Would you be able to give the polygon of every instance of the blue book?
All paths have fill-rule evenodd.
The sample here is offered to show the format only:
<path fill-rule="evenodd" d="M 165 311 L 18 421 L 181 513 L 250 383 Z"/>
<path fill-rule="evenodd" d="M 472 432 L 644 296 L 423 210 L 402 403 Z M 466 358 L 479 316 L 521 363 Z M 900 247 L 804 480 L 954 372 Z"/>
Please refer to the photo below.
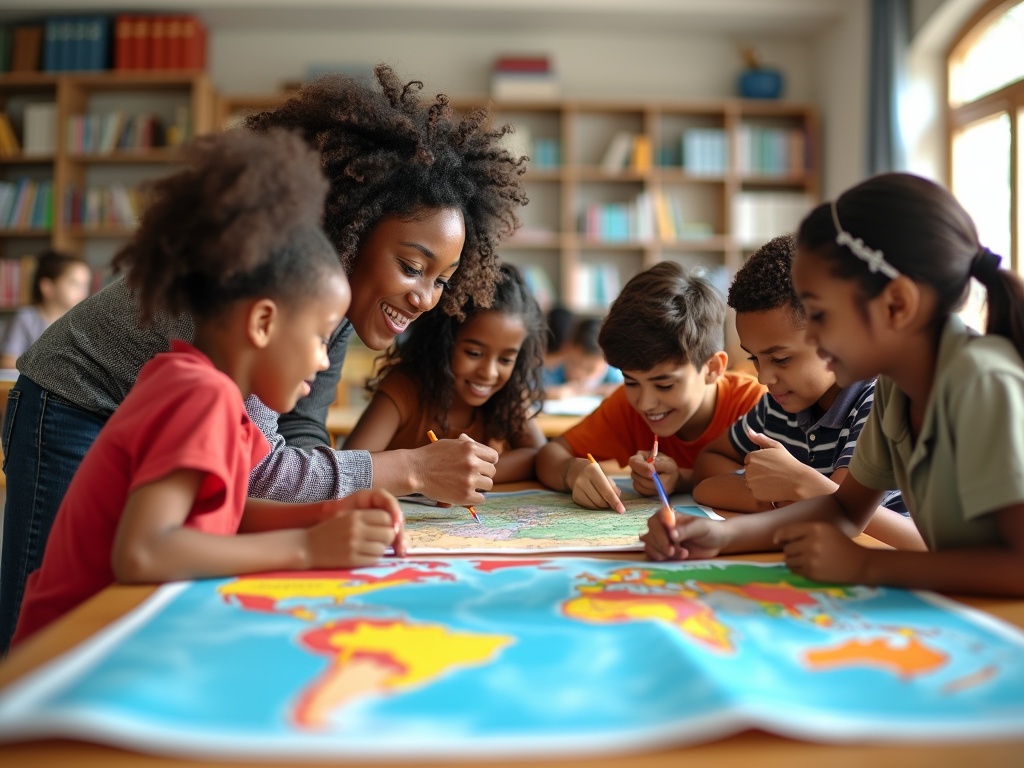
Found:
<path fill-rule="evenodd" d="M 88 46 L 89 52 L 87 68 L 94 70 L 104 70 L 108 68 L 108 61 L 110 18 L 103 16 L 90 17 L 88 28 Z"/>
<path fill-rule="evenodd" d="M 72 48 L 74 53 L 73 60 L 73 70 L 78 71 L 88 70 L 89 66 L 90 53 L 89 48 L 89 42 L 87 38 L 89 27 L 89 20 L 85 17 L 76 17 L 73 24 L 72 41 Z"/>
<path fill-rule="evenodd" d="M 54 17 L 46 19 L 44 27 L 43 62 L 43 72 L 54 72 L 58 70 L 57 63 L 58 19 Z"/>

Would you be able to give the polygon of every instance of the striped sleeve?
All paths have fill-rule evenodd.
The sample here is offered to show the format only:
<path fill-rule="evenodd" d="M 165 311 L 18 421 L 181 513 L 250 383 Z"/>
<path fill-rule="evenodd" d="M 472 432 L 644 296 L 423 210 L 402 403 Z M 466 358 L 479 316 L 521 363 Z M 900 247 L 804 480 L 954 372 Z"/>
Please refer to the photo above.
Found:
<path fill-rule="evenodd" d="M 858 438 L 869 417 L 874 397 L 875 382 L 873 381 L 864 388 L 847 418 L 838 439 L 842 446 L 834 465 L 833 469 L 848 467 L 852 459 Z"/>
<path fill-rule="evenodd" d="M 765 393 L 753 408 L 733 423 L 729 430 L 729 436 L 730 442 L 741 458 L 750 452 L 759 448 L 748 436 L 748 430 L 760 433 L 765 432 L 765 427 L 769 395 Z"/>

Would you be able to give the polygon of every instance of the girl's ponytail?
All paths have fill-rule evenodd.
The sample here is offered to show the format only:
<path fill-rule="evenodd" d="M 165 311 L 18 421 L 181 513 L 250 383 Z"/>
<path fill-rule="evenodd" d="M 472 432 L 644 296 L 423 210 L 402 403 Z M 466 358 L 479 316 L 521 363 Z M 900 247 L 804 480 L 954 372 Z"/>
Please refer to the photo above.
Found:
<path fill-rule="evenodd" d="M 985 333 L 1004 336 L 1012 342 L 1020 355 L 1024 359 L 1024 282 L 1017 275 L 1006 269 L 1000 269 L 1000 257 L 983 247 L 974 257 L 970 266 L 970 275 L 979 281 L 987 290 L 988 319 Z"/>

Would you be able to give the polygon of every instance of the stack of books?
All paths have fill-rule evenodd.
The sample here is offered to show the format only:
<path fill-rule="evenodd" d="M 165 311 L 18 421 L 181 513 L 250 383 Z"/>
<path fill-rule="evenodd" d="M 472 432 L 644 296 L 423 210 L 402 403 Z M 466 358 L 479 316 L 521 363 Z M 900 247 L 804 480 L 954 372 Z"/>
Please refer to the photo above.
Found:
<path fill-rule="evenodd" d="M 206 45 L 207 35 L 204 25 L 193 15 L 166 15 L 146 16 L 130 14 L 120 14 L 115 19 L 114 69 L 119 70 L 147 70 L 202 71 L 206 65 Z"/>
<path fill-rule="evenodd" d="M 560 92 L 559 83 L 548 57 L 543 55 L 503 55 L 495 60 L 491 80 L 491 95 L 495 100 L 514 101 L 545 100 L 556 100 Z"/>

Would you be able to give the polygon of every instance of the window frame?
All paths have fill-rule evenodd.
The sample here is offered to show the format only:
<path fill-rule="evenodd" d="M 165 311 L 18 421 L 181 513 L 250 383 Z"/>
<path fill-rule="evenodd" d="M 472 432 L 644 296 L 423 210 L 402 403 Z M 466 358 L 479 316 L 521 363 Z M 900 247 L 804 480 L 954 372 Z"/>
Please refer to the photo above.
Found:
<path fill-rule="evenodd" d="M 1002 254 L 1009 259 L 1011 269 L 1019 274 L 1023 272 L 1021 249 L 1021 230 L 1024 224 L 1020 185 L 1024 174 L 1020 132 L 1024 124 L 1024 78 L 1009 83 L 996 90 L 957 106 L 952 105 L 950 71 L 964 56 L 966 51 L 974 45 L 993 21 L 1024 0 L 988 0 L 966 23 L 955 37 L 947 50 L 944 69 L 946 176 L 946 186 L 951 189 L 953 182 L 954 140 L 959 132 L 980 121 L 1004 114 L 1008 115 L 1010 127 L 1010 222 L 1010 254 Z"/>

